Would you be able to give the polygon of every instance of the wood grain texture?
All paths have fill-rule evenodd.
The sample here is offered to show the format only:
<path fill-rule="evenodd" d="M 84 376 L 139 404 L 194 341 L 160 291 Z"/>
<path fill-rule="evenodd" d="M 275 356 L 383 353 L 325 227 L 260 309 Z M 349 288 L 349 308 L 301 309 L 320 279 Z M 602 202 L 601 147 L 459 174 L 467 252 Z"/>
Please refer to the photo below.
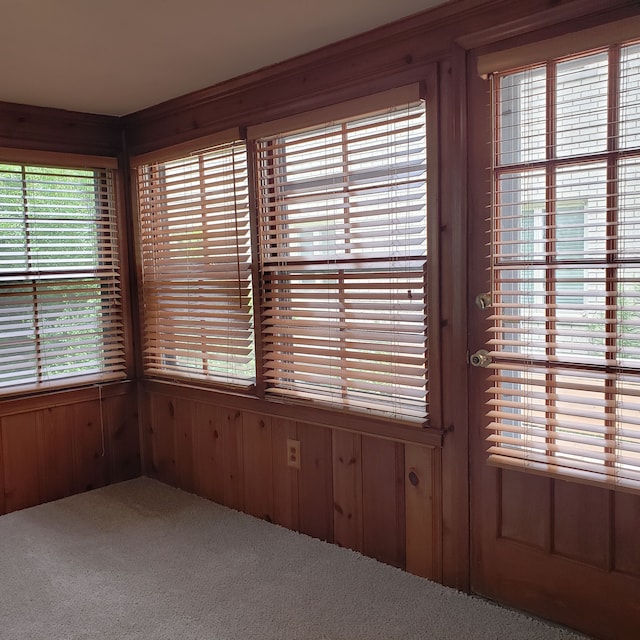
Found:
<path fill-rule="evenodd" d="M 2 442 L 5 502 L 5 511 L 9 512 L 39 504 L 41 500 L 38 461 L 38 438 L 37 415 L 32 412 L 2 417 L 0 422 Z"/>
<path fill-rule="evenodd" d="M 441 580 L 441 550 L 439 534 L 440 524 L 437 512 L 439 485 L 439 466 L 435 462 L 436 451 L 430 448 L 413 445 L 405 445 L 405 461 L 404 476 L 406 520 L 406 571 L 433 580 Z"/>
<path fill-rule="evenodd" d="M 364 436 L 362 440 L 363 530 L 363 550 L 365 554 L 391 565 L 404 568 L 406 555 L 405 546 L 404 453 L 403 445 L 388 440 Z"/>
<path fill-rule="evenodd" d="M 163 394 L 149 393 L 154 415 L 154 432 L 163 424 L 163 434 L 154 434 L 154 460 L 159 469 L 170 469 L 170 457 L 175 454 L 176 440 L 171 438 L 175 423 L 184 412 L 191 411 L 194 491 L 204 497 L 307 534 L 354 549 L 398 567 L 405 568 L 407 540 L 412 540 L 415 572 L 435 577 L 440 575 L 441 533 L 439 513 L 440 503 L 439 493 L 440 463 L 432 448 L 415 445 L 414 454 L 406 464 L 420 473 L 423 484 L 410 500 L 406 499 L 405 444 L 325 426 L 284 420 L 278 416 L 264 415 L 169 395 L 165 386 Z M 287 443 L 289 439 L 300 441 L 300 471 L 287 464 Z M 173 481 L 180 487 L 182 473 L 190 471 L 177 464 Z"/>
<path fill-rule="evenodd" d="M 270 522 L 274 520 L 273 462 L 271 417 L 250 413 L 244 413 L 242 424 L 242 440 L 244 483 L 244 508 L 247 513 Z"/>
<path fill-rule="evenodd" d="M 140 457 L 141 473 L 154 478 L 153 443 L 153 417 L 152 400 L 153 394 L 149 392 L 145 389 L 143 384 L 139 382 L 136 386 L 138 418 L 138 426 L 140 449 Z"/>
<path fill-rule="evenodd" d="M 225 429 L 226 415 L 223 417 L 219 408 L 205 403 L 195 403 L 193 410 L 194 421 L 193 426 L 193 457 L 195 481 L 195 493 L 220 504 L 224 504 L 224 460 L 225 456 L 224 443 Z"/>
<path fill-rule="evenodd" d="M 610 501 L 611 495 L 608 490 L 554 479 L 554 521 L 553 552 L 585 563 L 592 566 L 608 570 L 610 557 L 609 538 L 611 525 L 610 510 Z"/>
<path fill-rule="evenodd" d="M 445 432 L 442 454 L 442 481 L 443 581 L 446 585 L 465 590 L 469 588 L 469 409 L 474 417 L 482 414 L 483 395 L 479 405 L 470 405 L 468 398 L 468 378 L 467 351 L 478 348 L 468 342 L 468 277 L 466 259 L 460 258 L 468 255 L 467 214 L 467 123 L 466 118 L 465 53 L 457 48 L 448 59 L 440 61 L 438 69 L 438 121 L 440 144 L 439 169 L 440 179 L 439 190 L 440 202 L 439 219 L 441 267 L 440 273 L 441 355 L 442 428 Z"/>
<path fill-rule="evenodd" d="M 332 470 L 332 453 L 331 430 L 304 423 L 298 423 L 297 428 L 301 449 L 301 468 L 299 474 L 299 520 L 300 532 L 329 542 L 333 542 L 333 493 Z"/>
<path fill-rule="evenodd" d="M 34 399 L 31 410 L 23 398 L 0 402 L 0 513 L 57 499 L 79 492 L 138 476 L 140 472 L 138 430 L 135 391 L 135 387 L 127 384 L 115 384 L 107 387 L 49 393 Z M 45 396 L 50 406 L 41 403 Z"/>
<path fill-rule="evenodd" d="M 175 458 L 176 464 L 177 486 L 182 489 L 191 493 L 195 491 L 195 475 L 193 446 L 192 423 L 192 404 L 178 399 L 174 400 L 174 414 L 173 427 Z"/>
<path fill-rule="evenodd" d="M 361 435 L 346 432 L 332 431 L 332 438 L 333 512 L 334 543 L 358 551 L 363 551 L 363 500 Z"/>
<path fill-rule="evenodd" d="M 41 492 L 39 499 L 43 502 L 55 500 L 71 495 L 78 491 L 75 479 L 74 442 L 74 413 L 72 405 L 63 405 L 35 413 L 38 433 L 38 443 L 37 454 Z"/>
<path fill-rule="evenodd" d="M 243 457 L 243 435 L 242 431 L 243 419 L 243 414 L 239 411 L 232 409 L 220 408 L 220 420 L 224 430 L 224 448 L 225 452 L 223 465 L 224 469 L 224 504 L 229 507 L 240 511 L 244 511 L 244 480 Z"/>
<path fill-rule="evenodd" d="M 141 463 L 139 417 L 136 389 L 132 387 L 127 394 L 103 399 L 103 415 L 105 431 L 105 451 L 108 480 L 110 484 L 136 478 L 141 474 Z"/>
<path fill-rule="evenodd" d="M 439 429 L 425 429 L 414 424 L 402 423 L 386 420 L 382 417 L 372 416 L 360 413 L 327 409 L 323 407 L 300 405 L 294 403 L 276 402 L 242 394 L 230 394 L 219 389 L 191 387 L 158 380 L 143 380 L 141 386 L 145 393 L 183 399 L 192 402 L 199 402 L 232 408 L 242 412 L 250 412 L 269 416 L 283 420 L 290 420 L 301 423 L 373 435 L 401 442 L 419 443 L 430 446 L 441 446 L 443 438 Z"/>
<path fill-rule="evenodd" d="M 175 453 L 175 423 L 176 403 L 175 399 L 163 396 L 151 396 L 151 432 L 152 466 L 150 470 L 150 475 L 155 478 L 172 486 L 178 486 L 179 481 Z"/>
<path fill-rule="evenodd" d="M 615 505 L 614 538 L 614 554 L 613 565 L 616 570 L 640 577 L 640 496 L 624 493 L 619 493 L 614 495 Z"/>
<path fill-rule="evenodd" d="M 107 481 L 105 458 L 105 434 L 103 418 L 99 399 L 77 404 L 72 407 L 73 414 L 72 431 L 74 470 L 74 492 L 81 492 L 101 487 L 105 485 Z"/>
<path fill-rule="evenodd" d="M 50 151 L 115 156 L 120 155 L 122 122 L 118 117 L 96 115 L 49 108 L 30 106 L 4 102 L 0 102 L 0 146 Z"/>
<path fill-rule="evenodd" d="M 504 470 L 499 474 L 500 492 L 501 500 L 499 518 L 499 535 L 517 541 L 542 549 L 549 550 L 551 543 L 551 479 L 542 477 L 534 477 L 518 472 Z"/>

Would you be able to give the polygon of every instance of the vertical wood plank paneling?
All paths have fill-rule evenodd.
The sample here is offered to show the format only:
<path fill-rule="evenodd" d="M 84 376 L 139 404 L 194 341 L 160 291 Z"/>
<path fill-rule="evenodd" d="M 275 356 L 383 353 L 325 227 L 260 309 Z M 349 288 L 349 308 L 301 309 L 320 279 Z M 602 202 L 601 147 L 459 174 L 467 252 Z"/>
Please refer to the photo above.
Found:
<path fill-rule="evenodd" d="M 550 549 L 551 511 L 551 479 L 509 470 L 502 470 L 499 476 L 500 488 L 499 535 L 520 542 L 545 550 Z"/>
<path fill-rule="evenodd" d="M 272 454 L 274 515 L 274 522 L 289 529 L 297 531 L 299 527 L 299 516 L 298 505 L 299 497 L 298 486 L 299 470 L 288 466 L 288 459 L 287 440 L 298 440 L 296 424 L 294 421 L 273 417 L 271 421 Z"/>
<path fill-rule="evenodd" d="M 251 515 L 273 522 L 274 518 L 272 442 L 271 417 L 245 412 L 242 419 L 242 439 L 244 486 L 244 510 Z"/>
<path fill-rule="evenodd" d="M 615 526 L 614 549 L 614 569 L 628 573 L 640 577 L 640 496 L 626 493 L 616 493 L 615 498 Z"/>
<path fill-rule="evenodd" d="M 105 436 L 103 430 L 103 419 L 99 400 L 73 404 L 72 431 L 74 470 L 74 479 L 75 491 L 79 492 L 93 489 L 106 485 Z"/>
<path fill-rule="evenodd" d="M 174 399 L 173 428 L 177 486 L 186 491 L 192 493 L 195 491 L 195 479 L 193 447 L 192 424 L 192 403 L 183 399 Z"/>
<path fill-rule="evenodd" d="M 135 391 L 130 391 L 124 395 L 116 396 L 103 400 L 103 414 L 105 433 L 105 451 L 107 467 L 108 481 L 112 483 L 120 482 L 138 477 L 141 471 L 140 437 L 138 423 L 139 417 Z"/>
<path fill-rule="evenodd" d="M 3 421 L 0 417 L 0 515 L 6 513 L 5 490 L 5 485 L 4 470 L 6 462 L 5 463 L 3 444 Z"/>
<path fill-rule="evenodd" d="M 332 435 L 333 496 L 334 543 L 361 552 L 363 548 L 363 527 L 362 504 L 363 497 L 362 482 L 362 467 L 361 436 L 348 432 L 333 430 Z"/>
<path fill-rule="evenodd" d="M 404 448 L 402 444 L 378 438 L 363 436 L 362 441 L 363 523 L 363 550 L 365 554 L 391 565 L 404 568 L 406 561 L 405 534 L 404 467 Z"/>
<path fill-rule="evenodd" d="M 38 437 L 35 411 L 3 417 L 1 422 L 2 426 L 2 447 L 4 458 L 3 462 L 5 493 L 5 505 L 6 513 L 38 504 L 42 501 L 40 495 L 38 465 Z"/>
<path fill-rule="evenodd" d="M 193 440 L 193 452 L 195 490 L 197 494 L 220 504 L 224 504 L 224 441 L 226 414 L 221 419 L 221 411 L 215 406 L 199 402 L 194 405 Z"/>
<path fill-rule="evenodd" d="M 41 499 L 45 502 L 62 498 L 70 495 L 76 491 L 76 484 L 74 476 L 74 469 L 73 430 L 74 418 L 73 405 L 53 407 L 37 412 L 36 422 L 38 433 L 38 447 L 37 451 L 41 493 Z"/>
<path fill-rule="evenodd" d="M 611 524 L 609 502 L 609 490 L 554 479 L 554 532 L 553 549 L 555 553 L 604 569 L 609 569 L 609 534 Z"/>
<path fill-rule="evenodd" d="M 244 511 L 244 483 L 243 460 L 242 431 L 243 416 L 240 410 L 220 408 L 220 421 L 224 426 L 224 504 L 229 507 L 240 511 Z"/>
<path fill-rule="evenodd" d="M 145 391 L 142 384 L 138 384 L 137 390 L 138 398 L 138 408 L 140 455 L 141 472 L 151 477 L 157 477 L 154 469 L 153 446 L 153 412 L 152 408 L 153 394 Z"/>
<path fill-rule="evenodd" d="M 151 437 L 152 461 L 151 475 L 161 481 L 173 486 L 178 486 L 178 479 L 176 466 L 174 433 L 175 425 L 175 401 L 168 397 L 157 395 L 151 395 L 151 423 L 150 427 Z"/>
<path fill-rule="evenodd" d="M 405 490 L 406 570 L 416 575 L 435 580 L 440 578 L 439 563 L 440 546 L 437 534 L 438 528 L 438 515 L 436 511 L 436 470 L 434 462 L 435 451 L 430 448 L 406 443 L 405 448 L 405 467 L 404 482 Z"/>
<path fill-rule="evenodd" d="M 301 468 L 299 474 L 299 512 L 300 532 L 329 542 L 333 541 L 333 516 L 331 430 L 321 427 L 304 423 L 298 423 L 297 427 L 301 450 Z"/>

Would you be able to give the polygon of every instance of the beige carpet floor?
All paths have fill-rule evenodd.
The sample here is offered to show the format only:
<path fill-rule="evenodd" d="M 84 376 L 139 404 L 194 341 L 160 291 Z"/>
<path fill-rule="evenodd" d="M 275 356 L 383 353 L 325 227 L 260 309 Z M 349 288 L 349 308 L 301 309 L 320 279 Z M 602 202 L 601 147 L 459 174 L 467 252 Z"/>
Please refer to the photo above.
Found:
<path fill-rule="evenodd" d="M 241 514 L 151 480 L 142 478 L 0 517 L 0 639 L 9 640 L 143 639 L 148 640 L 345 640 L 440 639 L 570 640 L 581 636 L 413 576 L 350 551 L 330 545 Z"/>

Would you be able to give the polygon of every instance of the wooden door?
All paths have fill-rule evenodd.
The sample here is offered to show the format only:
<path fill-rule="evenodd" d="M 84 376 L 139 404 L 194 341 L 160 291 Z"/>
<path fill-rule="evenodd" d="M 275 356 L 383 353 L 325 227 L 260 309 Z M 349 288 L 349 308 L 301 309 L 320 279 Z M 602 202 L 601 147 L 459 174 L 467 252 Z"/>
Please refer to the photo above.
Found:
<path fill-rule="evenodd" d="M 575 628 L 597 637 L 615 639 L 640 637 L 640 496 L 524 472 L 491 467 L 487 463 L 485 403 L 488 397 L 490 369 L 469 367 L 469 414 L 471 478 L 471 589 L 477 593 Z M 482 310 L 474 302 L 475 295 L 490 291 L 488 248 L 489 231 L 491 122 L 489 82 L 477 77 L 474 60 L 470 60 L 468 70 L 469 94 L 469 285 L 469 348 L 471 352 L 486 347 L 489 309 Z"/>

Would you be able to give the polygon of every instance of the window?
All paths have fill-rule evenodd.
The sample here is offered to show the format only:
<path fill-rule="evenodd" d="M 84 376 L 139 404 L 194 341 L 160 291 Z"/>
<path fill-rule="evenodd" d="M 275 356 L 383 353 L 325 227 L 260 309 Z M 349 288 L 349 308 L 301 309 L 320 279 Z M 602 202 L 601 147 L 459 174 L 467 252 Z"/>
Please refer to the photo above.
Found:
<path fill-rule="evenodd" d="M 267 397 L 312 402 L 421 423 L 426 420 L 427 386 L 426 301 L 426 132 L 424 104 L 418 100 L 410 104 L 311 126 L 293 128 L 256 138 L 258 181 L 263 377 Z"/>
<path fill-rule="evenodd" d="M 253 309 L 251 286 L 251 240 L 250 236 L 246 147 L 244 142 L 225 142 L 204 150 L 172 159 L 138 163 L 138 191 L 142 256 L 142 297 L 144 313 L 144 368 L 148 375 L 173 378 L 186 378 L 247 387 L 255 383 L 255 370 L 252 321 Z"/>
<path fill-rule="evenodd" d="M 421 424 L 427 420 L 427 302 L 426 115 L 417 84 L 290 118 L 249 127 L 246 144 L 235 130 L 133 159 L 138 180 L 145 374 L 149 377 L 231 385 L 270 400 L 310 403 Z M 254 334 L 254 316 L 259 330 Z"/>
<path fill-rule="evenodd" d="M 501 466 L 562 475 L 578 480 L 640 490 L 640 43 L 602 47 L 601 49 L 494 75 L 494 198 L 492 240 L 493 323 L 490 339 L 493 359 L 490 398 L 490 461 Z"/>
<path fill-rule="evenodd" d="M 114 185 L 114 177 L 110 169 L 84 169 L 0 163 L 0 392 L 6 393 L 87 382 L 123 378 L 125 369 Z"/>

